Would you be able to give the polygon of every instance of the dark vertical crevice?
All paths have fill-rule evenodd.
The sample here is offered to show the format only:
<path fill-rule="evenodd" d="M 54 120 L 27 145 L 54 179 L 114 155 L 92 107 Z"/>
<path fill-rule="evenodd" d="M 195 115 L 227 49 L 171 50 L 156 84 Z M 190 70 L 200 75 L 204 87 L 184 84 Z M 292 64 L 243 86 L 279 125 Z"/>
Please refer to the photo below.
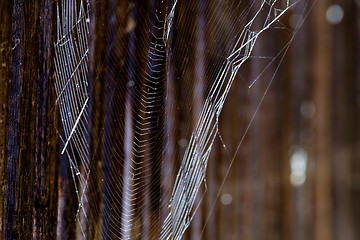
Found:
<path fill-rule="evenodd" d="M 115 79 L 112 79 L 111 65 L 111 61 L 113 61 L 113 55 L 111 54 L 112 48 L 112 44 L 114 44 L 114 35 L 113 31 L 115 14 L 114 11 L 114 1 L 106 1 L 103 6 L 99 6 L 98 19 L 95 19 L 96 23 L 96 32 L 100 31 L 105 32 L 105 36 L 101 36 L 100 38 L 105 44 L 102 50 L 105 54 L 103 59 L 104 63 L 100 61 L 94 63 L 97 64 L 102 65 L 103 76 L 99 76 L 93 81 L 101 80 L 105 82 L 104 94 L 101 97 L 105 99 L 105 107 L 106 111 L 104 119 L 104 141 L 103 164 L 103 196 L 102 219 L 102 228 L 101 230 L 103 239 L 110 239 L 112 238 L 111 219 L 113 213 L 112 204 L 113 201 L 112 196 L 111 176 L 112 156 L 112 144 L 113 140 L 112 131 L 113 123 L 112 119 L 113 115 L 113 99 L 115 88 Z"/>
<path fill-rule="evenodd" d="M 314 239 L 315 224 L 314 185 L 314 164 L 313 147 L 315 139 L 310 138 L 301 136 L 302 135 L 307 132 L 314 135 L 314 129 L 312 125 L 312 119 L 306 118 L 302 118 L 300 136 L 301 141 L 305 148 L 308 153 L 309 166 L 307 169 L 307 174 L 306 181 L 309 183 L 305 185 L 305 191 L 307 195 L 306 201 L 306 205 L 308 210 L 304 217 L 306 221 L 304 228 L 304 239 Z M 304 44 L 306 53 L 304 57 L 305 59 L 305 71 L 304 75 L 305 81 L 303 101 L 300 105 L 300 110 L 301 110 L 301 106 L 304 102 L 308 102 L 314 104 L 312 97 L 313 93 L 315 79 L 312 72 L 313 58 L 313 54 L 315 50 L 315 46 L 313 43 L 312 38 L 316 31 L 313 26 L 314 16 L 310 14 L 307 21 L 304 26 L 305 36 Z"/>
<path fill-rule="evenodd" d="M 51 48 L 50 44 L 52 39 L 52 3 L 48 0 L 44 0 L 42 3 L 40 24 L 42 31 L 40 35 L 40 47 L 39 76 L 37 82 L 37 106 L 35 138 L 35 160 L 34 164 L 35 176 L 34 194 L 33 223 L 33 239 L 43 239 L 44 231 L 44 216 L 46 204 L 45 193 L 45 180 L 46 150 L 46 145 L 47 117 L 46 119 L 47 109 L 48 88 L 50 73 L 49 75 L 50 65 L 50 61 L 47 60 L 51 58 Z"/>
<path fill-rule="evenodd" d="M 351 202 L 354 209 L 352 209 L 352 218 L 355 226 L 360 226 L 360 207 L 358 203 L 360 200 L 360 161 L 357 160 L 360 159 L 360 148 L 357 146 L 360 146 L 360 125 L 356 124 L 353 130 L 355 134 L 354 149 L 354 156 L 353 160 L 351 164 L 351 180 L 352 184 L 351 191 Z M 360 120 L 360 68 L 357 66 L 360 66 L 360 48 L 359 44 L 360 38 L 360 5 L 357 1 L 356 7 L 353 7 L 354 17 L 354 29 L 349 33 L 353 34 L 355 31 L 356 33 L 354 40 L 356 44 L 355 51 L 355 60 L 354 65 L 356 70 L 354 79 L 355 83 L 354 89 L 356 92 L 356 112 L 354 121 L 359 124 Z M 360 228 L 355 227 L 354 230 L 355 239 L 360 237 Z"/>
<path fill-rule="evenodd" d="M 264 78 L 262 77 L 256 80 L 258 81 L 251 88 L 249 91 L 249 104 L 250 106 L 248 110 L 248 124 L 252 124 L 249 133 L 249 145 L 250 149 L 249 162 L 249 171 L 250 189 L 248 193 L 250 198 L 249 205 L 249 235 L 250 239 L 262 239 L 265 230 L 264 227 L 264 222 L 262 221 L 260 213 L 264 210 L 262 204 L 262 197 L 261 195 L 264 191 L 264 177 L 261 171 L 263 161 L 260 160 L 261 148 L 261 144 L 260 140 L 261 132 L 261 125 L 260 119 L 257 115 L 256 111 L 259 103 L 259 100 L 262 96 L 264 88 Z M 250 83 L 256 79 L 263 68 L 264 64 L 258 61 L 251 61 L 250 64 L 249 75 L 250 79 L 246 80 Z M 263 48 L 262 47 L 263 39 L 257 41 L 252 52 L 256 56 L 261 56 Z M 259 18 L 257 18 L 254 23 L 253 29 L 259 29 L 261 22 Z M 255 7 L 252 8 L 250 17 L 255 15 L 259 3 L 255 3 Z M 251 123 L 252 114 L 256 114 L 254 119 Z"/>
<path fill-rule="evenodd" d="M 297 53 L 295 48 L 289 48 L 289 50 L 286 54 L 283 66 L 281 68 L 280 76 L 282 81 L 280 82 L 282 90 L 280 93 L 280 100 L 279 105 L 284 104 L 283 110 L 280 123 L 283 125 L 279 127 L 281 139 L 280 150 L 279 173 L 280 188 L 279 193 L 280 197 L 278 201 L 281 207 L 278 209 L 280 213 L 279 216 L 279 228 L 281 235 L 281 239 L 293 239 L 293 227 L 294 223 L 291 215 L 292 205 L 294 200 L 291 193 L 291 184 L 289 180 L 290 176 L 289 151 L 294 141 L 296 141 L 293 135 L 294 121 L 296 118 L 293 117 L 293 110 L 297 99 L 294 95 L 295 92 L 293 87 L 296 83 L 293 78 L 292 65 L 296 60 L 293 56 Z M 288 17 L 285 21 L 289 21 Z"/>
<path fill-rule="evenodd" d="M 59 170 L 59 175 L 57 184 L 58 186 L 58 201 L 57 222 L 57 232 L 56 239 L 60 240 L 64 240 L 67 239 L 67 231 L 66 210 L 68 209 L 67 204 L 68 196 L 68 192 L 69 170 L 69 166 L 68 159 L 65 155 L 61 155 L 60 159 Z"/>
<path fill-rule="evenodd" d="M 54 110 L 56 96 L 55 89 L 53 84 L 54 78 L 52 74 L 54 70 L 53 58 L 54 54 L 54 49 L 51 44 L 55 42 L 56 30 L 55 26 L 56 26 L 55 9 L 55 2 L 48 1 L 49 6 L 45 9 L 52 12 L 48 23 L 51 30 L 50 39 L 45 40 L 49 47 L 47 58 L 43 60 L 48 66 L 47 98 L 46 129 L 46 135 L 45 139 L 46 149 L 45 176 L 45 199 L 44 227 L 43 239 L 55 239 L 57 234 L 57 227 L 55 223 L 57 222 L 58 198 L 58 187 L 60 156 L 60 145 L 58 138 L 57 129 L 61 129 L 60 123 L 61 121 L 59 116 L 59 112 Z"/>
<path fill-rule="evenodd" d="M 98 180 L 104 178 L 103 172 L 103 159 L 104 143 L 105 139 L 103 130 L 104 126 L 105 112 L 107 108 L 106 104 L 106 84 L 103 83 L 107 67 L 104 63 L 104 59 L 106 59 L 107 49 L 108 44 L 107 37 L 107 24 L 105 24 L 107 15 L 107 2 L 101 2 L 94 0 L 89 1 L 89 42 L 89 61 L 88 86 L 89 100 L 88 105 L 89 113 L 88 117 L 89 127 L 93 131 L 89 131 L 88 139 L 90 150 L 89 158 L 91 169 L 89 179 L 89 214 L 88 223 L 89 239 L 101 239 L 103 235 L 103 223 L 104 215 L 102 210 L 104 203 L 104 189 L 103 182 Z"/>

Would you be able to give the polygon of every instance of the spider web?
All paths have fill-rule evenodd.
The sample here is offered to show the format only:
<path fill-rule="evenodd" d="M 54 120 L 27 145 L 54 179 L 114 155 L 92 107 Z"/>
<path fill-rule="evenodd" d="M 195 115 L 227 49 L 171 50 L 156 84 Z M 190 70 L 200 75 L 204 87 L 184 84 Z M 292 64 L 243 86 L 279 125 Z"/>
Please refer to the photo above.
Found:
<path fill-rule="evenodd" d="M 54 46 L 55 50 L 55 87 L 57 98 L 56 102 L 59 106 L 63 133 L 61 136 L 63 143 L 61 154 L 66 154 L 69 161 L 73 180 L 75 184 L 75 189 L 79 204 L 78 212 L 82 209 L 83 203 L 87 199 L 83 199 L 85 191 L 87 187 L 87 178 L 90 171 L 89 160 L 89 147 L 87 143 L 88 121 L 88 102 L 89 98 L 87 77 L 88 71 L 88 38 L 89 6 L 88 1 L 85 7 L 82 1 L 79 8 L 75 1 L 63 1 L 57 7 L 57 40 Z"/>
<path fill-rule="evenodd" d="M 277 69 L 304 18 L 300 18 L 291 27 L 282 20 L 289 11 L 297 12 L 304 17 L 308 11 L 305 0 L 289 1 L 269 0 L 255 1 L 218 1 L 213 8 L 219 12 L 204 12 L 205 2 L 189 5 L 179 0 L 168 3 L 161 1 L 143 6 L 135 2 L 123 3 L 127 8 L 124 18 L 115 20 L 109 17 L 104 46 L 99 48 L 106 53 L 100 68 L 107 73 L 103 76 L 92 76 L 88 66 L 91 61 L 89 55 L 90 19 L 91 11 L 97 6 L 90 6 L 89 1 L 64 0 L 57 6 L 57 40 L 55 44 L 55 86 L 62 125 L 60 136 L 63 142 L 61 154 L 67 155 L 78 201 L 77 219 L 82 237 L 89 237 L 91 221 L 99 220 L 95 235 L 103 238 L 132 239 L 142 237 L 166 239 L 181 239 L 196 213 L 206 192 L 206 172 L 215 140 L 219 138 L 231 160 L 225 178 L 229 171 L 239 148 L 275 76 Z M 258 100 L 258 104 L 241 134 L 234 151 L 228 150 L 226 140 L 222 139 L 219 123 L 223 108 L 235 82 L 239 80 L 249 93 L 270 67 L 274 71 L 265 84 L 266 88 Z M 267 32 L 275 31 L 287 35 L 287 41 L 277 50 L 277 54 L 268 56 L 255 49 L 258 41 L 266 42 Z M 253 71 L 254 79 L 244 77 L 251 61 L 262 61 L 264 67 Z M 194 12 L 201 16 L 195 25 L 182 18 L 183 11 Z M 202 41 L 205 37 L 201 30 L 212 28 L 207 35 L 218 48 L 210 48 Z M 98 187 L 93 200 L 89 199 L 90 194 L 89 187 L 93 185 Z M 115 15 L 116 4 L 109 2 L 110 16 Z M 189 75 L 182 70 L 194 65 L 194 75 Z M 235 20 L 227 26 L 220 22 L 226 19 Z M 185 36 L 179 36 L 185 30 L 196 32 Z M 202 67 L 207 59 L 213 58 L 212 63 Z M 179 99 L 192 99 L 181 104 Z M 180 129 L 175 129 L 175 124 L 181 125 Z M 180 115 L 181 120 L 173 120 Z M 192 49 L 200 51 L 193 54 Z M 180 144 L 174 144 L 178 138 Z"/>

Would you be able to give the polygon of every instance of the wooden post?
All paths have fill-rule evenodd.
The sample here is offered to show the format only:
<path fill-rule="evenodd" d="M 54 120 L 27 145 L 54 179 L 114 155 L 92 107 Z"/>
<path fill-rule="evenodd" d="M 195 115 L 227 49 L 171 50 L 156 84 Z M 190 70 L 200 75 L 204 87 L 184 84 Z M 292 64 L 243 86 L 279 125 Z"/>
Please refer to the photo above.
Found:
<path fill-rule="evenodd" d="M 331 187 L 330 136 L 330 104 L 331 100 L 330 67 L 331 52 L 330 41 L 330 25 L 325 21 L 326 11 L 330 1 L 325 0 L 318 3 L 312 12 L 312 19 L 314 22 L 314 38 L 308 40 L 314 43 L 313 61 L 311 70 L 314 83 L 312 95 L 312 98 L 316 108 L 316 114 L 313 122 L 313 126 L 315 133 L 315 140 L 313 148 L 313 157 L 315 166 L 314 175 L 314 195 L 315 199 L 314 240 L 332 239 L 331 202 Z"/>
<path fill-rule="evenodd" d="M 7 175 L 7 171 L 8 149 L 7 145 L 8 137 L 9 111 L 9 95 L 11 63 L 12 49 L 19 41 L 16 37 L 12 38 L 12 18 L 13 1 L 0 1 L 0 53 L 0 101 L 0 238 L 4 239 L 6 219 L 5 216 L 5 210 Z"/>

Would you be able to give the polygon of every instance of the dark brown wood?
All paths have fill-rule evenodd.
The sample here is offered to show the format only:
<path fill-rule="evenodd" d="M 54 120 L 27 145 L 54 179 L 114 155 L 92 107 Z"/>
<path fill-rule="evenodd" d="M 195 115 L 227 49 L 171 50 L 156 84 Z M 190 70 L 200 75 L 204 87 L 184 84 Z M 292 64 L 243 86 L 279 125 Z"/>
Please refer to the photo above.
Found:
<path fill-rule="evenodd" d="M 0 4 L 0 53 L 0 120 L 0 238 L 4 239 L 6 220 L 5 215 L 7 174 L 8 145 L 8 140 L 9 108 L 10 81 L 12 48 L 19 42 L 16 38 L 12 39 L 12 18 L 13 1 L 1 1 Z"/>
<path fill-rule="evenodd" d="M 11 79 L 9 100 L 9 121 L 8 142 L 7 146 L 8 150 L 6 180 L 7 178 L 6 193 L 5 228 L 5 239 L 19 238 L 19 226 L 16 220 L 17 206 L 18 205 L 17 198 L 18 170 L 19 164 L 18 165 L 20 150 L 20 135 L 19 131 L 20 127 L 20 108 L 21 84 L 23 67 L 21 65 L 23 60 L 24 42 L 24 16 L 23 1 L 14 1 L 13 10 L 13 25 L 12 36 L 15 41 L 12 50 Z"/>
<path fill-rule="evenodd" d="M 90 1 L 90 19 L 89 50 L 89 72 L 88 77 L 90 96 L 89 103 L 90 121 L 90 126 L 93 130 L 90 134 L 90 155 L 92 159 L 91 164 L 91 171 L 89 181 L 90 205 L 90 216 L 88 219 L 89 239 L 100 239 L 108 230 L 108 220 L 110 213 L 103 213 L 108 210 L 105 201 L 109 195 L 109 181 L 106 172 L 109 172 L 109 164 L 106 160 L 104 150 L 111 148 L 105 145 L 110 137 L 107 134 L 107 128 L 104 132 L 105 121 L 109 122 L 105 113 L 111 108 L 108 104 L 106 95 L 109 95 L 109 88 L 104 84 L 108 65 L 106 63 L 109 45 L 109 39 L 107 26 L 109 10 L 109 1 L 100 2 L 96 1 Z M 111 16 L 114 18 L 115 9 L 113 9 Z M 103 179 L 103 182 L 99 182 L 99 179 Z"/>
<path fill-rule="evenodd" d="M 102 159 L 103 159 L 104 141 L 105 139 L 103 131 L 104 118 L 106 109 L 105 98 L 101 96 L 106 92 L 106 86 L 102 84 L 103 80 L 102 76 L 105 74 L 106 70 L 103 60 L 106 56 L 107 44 L 107 31 L 99 31 L 101 30 L 106 19 L 107 4 L 101 3 L 97 1 L 90 1 L 90 8 L 89 41 L 89 70 L 88 79 L 90 95 L 89 104 L 89 112 L 91 113 L 89 117 L 89 127 L 93 129 L 90 134 L 90 156 L 92 156 L 91 166 L 92 170 L 90 174 L 89 190 L 90 194 L 89 203 L 90 207 L 90 216 L 88 220 L 89 235 L 89 239 L 101 239 L 104 225 L 102 214 L 103 206 L 103 197 L 104 185 L 96 181 L 91 181 L 92 178 L 97 177 L 98 179 L 103 178 L 104 166 Z"/>
<path fill-rule="evenodd" d="M 353 207 L 352 211 L 352 215 L 351 217 L 353 221 L 354 226 L 358 226 L 360 223 L 360 206 L 356 203 L 360 201 L 360 161 L 357 160 L 360 159 L 360 148 L 358 147 L 360 143 L 360 128 L 359 123 L 355 125 L 354 130 L 356 132 L 355 141 L 352 143 L 354 148 L 354 157 L 351 166 L 351 191 L 350 189 L 351 195 L 351 202 Z M 353 12 L 356 24 L 355 25 L 355 38 L 356 48 L 354 65 L 356 68 L 355 82 L 356 96 L 356 101 L 357 109 L 355 119 L 354 119 L 356 123 L 360 122 L 360 115 L 359 108 L 360 102 L 359 98 L 360 92 L 360 68 L 358 67 L 360 63 L 360 48 L 358 43 L 360 40 L 360 9 L 357 4 L 357 8 L 353 8 Z M 360 229 L 355 227 L 354 232 L 354 236 L 355 238 L 360 236 Z"/>
<path fill-rule="evenodd" d="M 21 6 L 24 10 L 24 27 L 23 25 L 24 34 L 22 39 L 23 53 L 23 61 L 19 63 L 23 66 L 20 86 L 17 86 L 21 89 L 20 102 L 20 123 L 19 134 L 20 150 L 18 160 L 18 180 L 17 191 L 18 197 L 17 210 L 15 216 L 18 236 L 27 239 L 32 238 L 34 226 L 33 213 L 33 208 L 38 209 L 39 202 L 34 203 L 34 182 L 35 174 L 34 170 L 35 148 L 35 138 L 36 108 L 36 100 L 37 82 L 39 71 L 39 53 L 40 19 L 41 3 L 38 1 L 23 2 Z"/>
<path fill-rule="evenodd" d="M 54 150 L 55 128 L 47 133 L 47 122 L 53 120 L 50 111 L 48 96 L 50 83 L 50 66 L 52 34 L 52 2 L 48 1 L 41 2 L 37 1 L 25 2 L 15 1 L 13 11 L 13 36 L 14 41 L 11 70 L 10 111 L 8 141 L 8 160 L 6 204 L 6 224 L 5 239 L 21 238 L 28 239 L 41 239 L 54 236 L 55 225 L 51 225 L 44 230 L 44 222 L 53 222 L 56 208 L 56 198 L 52 198 L 55 192 L 49 192 L 48 189 L 56 189 L 54 184 L 56 177 L 55 161 L 49 161 L 50 164 L 46 165 L 47 145 Z M 49 160 L 56 160 L 58 157 L 49 157 Z M 50 187 L 48 181 L 53 182 Z"/>
<path fill-rule="evenodd" d="M 48 100 L 50 73 L 50 64 L 51 62 L 46 59 L 51 59 L 52 26 L 52 3 L 48 0 L 44 0 L 41 7 L 41 18 L 40 23 L 42 31 L 40 35 L 39 60 L 39 73 L 37 81 L 37 93 L 35 137 L 35 147 L 34 176 L 35 174 L 34 182 L 34 197 L 33 220 L 33 239 L 43 239 L 44 233 L 44 217 L 46 204 L 45 187 L 46 155 L 47 151 L 46 148 L 47 116 L 46 118 Z"/>

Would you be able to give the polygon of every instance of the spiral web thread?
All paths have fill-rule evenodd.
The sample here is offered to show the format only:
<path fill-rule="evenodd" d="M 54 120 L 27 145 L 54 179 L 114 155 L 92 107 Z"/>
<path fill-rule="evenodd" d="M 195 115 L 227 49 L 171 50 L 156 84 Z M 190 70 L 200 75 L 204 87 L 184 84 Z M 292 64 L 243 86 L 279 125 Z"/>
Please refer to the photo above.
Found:
<path fill-rule="evenodd" d="M 195 200 L 201 186 L 205 179 L 206 171 L 210 153 L 215 139 L 219 134 L 219 117 L 236 75 L 246 60 L 250 58 L 258 37 L 277 22 L 285 12 L 301 1 L 285 1 L 282 8 L 276 8 L 278 0 L 262 0 L 257 11 L 252 18 L 241 31 L 235 45 L 217 75 L 203 106 L 199 119 L 193 131 L 181 163 L 173 188 L 169 205 L 169 212 L 161 228 L 160 239 L 180 239 L 190 224 L 199 205 L 195 206 Z M 89 97 L 87 77 L 88 71 L 88 57 L 89 11 L 90 7 L 88 1 L 82 1 L 78 10 L 76 0 L 62 0 L 57 9 L 57 40 L 54 46 L 55 50 L 55 86 L 57 98 L 56 102 L 59 106 L 63 132 L 62 137 L 63 144 L 61 154 L 67 154 L 79 204 L 78 213 L 82 211 L 86 219 L 86 212 L 83 207 L 86 200 L 85 193 L 90 172 L 89 147 L 87 139 L 89 129 L 87 120 L 89 114 L 88 103 Z M 132 210 L 135 205 L 137 188 L 135 184 L 134 177 L 136 162 L 130 161 L 131 166 L 123 166 L 130 172 L 124 172 L 123 193 L 124 208 L 119 222 L 120 228 L 119 233 L 122 239 L 130 238 L 132 223 Z M 152 26 L 163 31 L 162 38 L 154 37 L 150 43 L 149 58 L 149 64 L 155 72 L 160 66 L 157 62 L 164 62 L 166 47 L 169 37 L 178 0 L 175 0 L 166 18 L 158 21 L 159 26 Z M 147 81 L 149 88 L 155 87 L 152 93 L 145 92 L 138 96 L 144 105 L 144 114 L 147 115 L 161 93 L 156 91 L 156 78 L 148 76 Z M 139 132 L 146 135 L 148 123 L 152 119 L 140 116 L 142 120 Z M 254 27 L 254 23 L 260 15 L 266 13 L 260 30 Z M 146 136 L 143 140 L 139 141 L 140 145 L 137 155 L 146 150 Z"/>

